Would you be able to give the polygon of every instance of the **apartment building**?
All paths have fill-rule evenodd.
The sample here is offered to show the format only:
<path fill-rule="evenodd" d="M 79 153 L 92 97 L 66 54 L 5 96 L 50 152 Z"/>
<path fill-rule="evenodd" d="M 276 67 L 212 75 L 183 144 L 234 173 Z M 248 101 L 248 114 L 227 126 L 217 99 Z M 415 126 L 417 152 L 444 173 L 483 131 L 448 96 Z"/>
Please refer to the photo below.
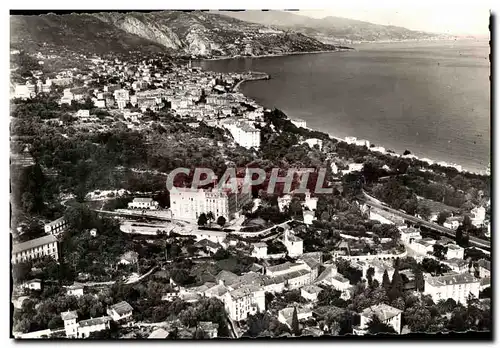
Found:
<path fill-rule="evenodd" d="M 353 330 L 354 334 L 361 335 L 365 334 L 367 330 L 368 325 L 374 315 L 380 319 L 381 323 L 382 322 L 393 328 L 397 334 L 401 334 L 401 317 L 402 311 L 398 309 L 385 304 L 378 304 L 378 305 L 369 307 L 363 310 L 360 314 L 360 325 Z"/>
<path fill-rule="evenodd" d="M 226 129 L 228 129 L 237 144 L 248 149 L 252 148 L 258 149 L 260 146 L 260 130 L 257 129 L 249 125 L 248 123 L 239 121 L 241 122 L 228 122 L 223 125 Z"/>
<path fill-rule="evenodd" d="M 49 235 L 42 237 L 38 238 L 22 243 L 14 244 L 12 248 L 12 263 L 15 264 L 20 262 L 24 262 L 32 260 L 41 258 L 45 256 L 49 256 L 58 261 L 58 249 L 57 240 L 54 235 Z"/>
<path fill-rule="evenodd" d="M 67 228 L 68 224 L 64 217 L 62 217 L 48 223 L 44 226 L 45 233 L 53 235 L 58 235 L 63 232 Z"/>
<path fill-rule="evenodd" d="M 442 299 L 445 300 L 449 298 L 466 305 L 469 294 L 471 294 L 476 297 L 479 297 L 480 280 L 468 273 L 464 273 L 460 274 L 456 273 L 450 273 L 445 275 L 434 277 L 427 277 L 425 280 L 424 289 L 424 293 L 430 295 L 435 303 Z"/>
<path fill-rule="evenodd" d="M 254 285 L 244 285 L 244 286 L 226 293 L 223 299 L 227 313 L 232 320 L 236 321 L 245 320 L 249 314 L 253 315 L 257 313 L 265 311 L 265 295 L 264 291 L 261 287 Z"/>
<path fill-rule="evenodd" d="M 212 212 L 216 218 L 223 216 L 227 220 L 231 220 L 240 207 L 248 203 L 251 199 L 250 193 L 233 193 L 223 190 L 212 189 L 208 190 L 201 189 L 195 190 L 188 188 L 177 188 L 170 192 L 170 207 L 173 217 L 179 219 L 187 219 L 196 220 L 202 213 L 206 213 Z"/>

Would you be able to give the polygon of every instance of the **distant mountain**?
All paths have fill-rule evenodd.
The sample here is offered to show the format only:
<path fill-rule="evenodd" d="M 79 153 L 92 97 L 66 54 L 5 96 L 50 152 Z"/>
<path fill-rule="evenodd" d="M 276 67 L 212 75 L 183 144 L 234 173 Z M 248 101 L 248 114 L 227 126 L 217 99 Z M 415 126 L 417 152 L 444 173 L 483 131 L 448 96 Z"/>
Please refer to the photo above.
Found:
<path fill-rule="evenodd" d="M 250 10 L 246 11 L 220 11 L 215 12 L 234 18 L 250 22 L 282 29 L 289 29 L 300 32 L 306 35 L 317 39 L 325 43 L 337 43 L 368 41 L 385 41 L 402 40 L 425 39 L 436 38 L 441 35 L 436 34 L 410 30 L 402 27 L 380 25 L 362 21 L 330 16 L 322 19 L 313 18 L 285 11 L 267 11 Z"/>
<path fill-rule="evenodd" d="M 335 46 L 326 44 L 300 33 L 285 29 L 271 29 L 259 24 L 251 23 L 215 13 L 196 11 L 160 11 L 156 12 L 129 12 L 125 13 L 109 12 L 82 14 L 23 16 L 11 16 L 11 47 L 35 52 L 45 47 L 57 47 L 91 53 L 127 52 L 133 50 L 167 51 L 176 54 L 210 57 L 223 56 L 254 56 L 312 51 L 337 50 Z"/>

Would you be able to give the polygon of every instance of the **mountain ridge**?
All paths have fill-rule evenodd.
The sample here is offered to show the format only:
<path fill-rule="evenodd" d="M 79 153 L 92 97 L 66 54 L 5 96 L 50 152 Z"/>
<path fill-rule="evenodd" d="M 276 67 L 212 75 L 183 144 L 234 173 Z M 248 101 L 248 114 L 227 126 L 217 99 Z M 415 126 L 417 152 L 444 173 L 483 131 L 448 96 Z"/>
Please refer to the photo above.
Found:
<path fill-rule="evenodd" d="M 304 16 L 306 15 L 296 14 L 291 11 L 279 11 L 275 10 L 267 11 L 249 10 L 251 11 L 215 11 L 218 13 L 231 17 L 273 27 L 295 30 L 325 43 L 338 43 L 372 41 L 372 42 L 381 41 L 420 40 L 439 38 L 441 34 L 423 32 L 412 30 L 402 27 L 390 25 L 383 25 L 341 17 L 329 16 L 320 19 Z"/>
<path fill-rule="evenodd" d="M 33 16 L 11 15 L 11 47 L 36 52 L 46 46 L 57 47 L 93 53 L 137 50 L 166 51 L 175 55 L 185 55 L 203 57 L 255 56 L 316 51 L 336 51 L 339 47 L 323 43 L 302 33 L 291 30 L 272 30 L 265 26 L 218 14 L 202 11 L 103 12 L 52 14 Z"/>

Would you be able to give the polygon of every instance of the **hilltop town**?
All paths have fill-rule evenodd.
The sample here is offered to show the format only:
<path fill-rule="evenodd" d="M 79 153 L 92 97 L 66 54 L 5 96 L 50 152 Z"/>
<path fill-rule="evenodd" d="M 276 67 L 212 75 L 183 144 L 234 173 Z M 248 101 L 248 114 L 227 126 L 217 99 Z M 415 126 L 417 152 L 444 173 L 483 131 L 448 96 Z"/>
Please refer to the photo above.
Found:
<path fill-rule="evenodd" d="M 201 70 L 192 61 L 155 54 L 116 57 L 76 55 L 80 65 L 56 70 L 46 67 L 55 57 L 12 50 L 16 78 L 11 87 L 11 125 L 13 332 L 15 338 L 100 338 L 201 339 L 219 338 L 389 334 L 412 334 L 491 329 L 490 178 L 415 158 L 409 151 L 402 155 L 356 138 L 338 139 L 308 128 L 305 120 L 290 119 L 279 110 L 269 110 L 241 94 L 238 87 L 245 80 L 273 78 L 260 72 L 220 73 Z M 227 168 L 234 168 L 239 179 L 246 175 L 239 168 L 298 169 L 290 193 L 280 183 L 272 195 L 265 191 L 266 182 L 247 193 L 219 190 L 212 182 L 194 191 L 187 186 L 169 192 L 164 185 L 170 172 L 178 168 L 211 168 L 219 180 Z M 312 174 L 305 193 L 296 193 L 302 168 L 327 168 L 324 186 L 332 188 L 332 194 L 315 193 L 317 175 Z"/>

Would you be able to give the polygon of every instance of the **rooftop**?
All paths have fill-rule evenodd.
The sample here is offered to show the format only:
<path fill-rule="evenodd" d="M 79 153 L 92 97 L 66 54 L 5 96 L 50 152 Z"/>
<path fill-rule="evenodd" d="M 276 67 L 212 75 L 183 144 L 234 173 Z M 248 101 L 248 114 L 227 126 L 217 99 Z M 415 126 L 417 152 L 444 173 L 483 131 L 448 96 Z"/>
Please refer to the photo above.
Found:
<path fill-rule="evenodd" d="M 75 311 L 66 311 L 68 312 L 63 312 L 61 313 L 61 317 L 63 321 L 68 320 L 77 319 L 78 317 L 77 312 Z"/>
<path fill-rule="evenodd" d="M 137 197 L 139 198 L 135 198 L 134 197 L 133 202 L 148 203 L 150 203 L 154 200 L 151 198 L 145 198 Z"/>
<path fill-rule="evenodd" d="M 148 339 L 162 339 L 166 338 L 169 334 L 169 332 L 168 332 L 162 328 L 159 328 L 155 330 L 148 336 Z"/>
<path fill-rule="evenodd" d="M 123 301 L 111 306 L 112 311 L 113 310 L 120 315 L 122 315 L 132 311 L 133 309 L 131 305 L 127 302 L 125 301 Z"/>
<path fill-rule="evenodd" d="M 480 282 L 474 276 L 468 273 L 460 273 L 462 274 L 454 273 L 444 275 L 435 277 L 429 277 L 424 280 L 431 285 L 436 287 L 441 286 L 461 284 Z"/>
<path fill-rule="evenodd" d="M 332 280 L 336 280 L 336 281 L 344 283 L 349 282 L 349 280 L 340 274 L 338 273 L 332 277 Z"/>
<path fill-rule="evenodd" d="M 223 270 L 217 274 L 216 278 L 217 282 L 221 281 L 222 280 L 225 284 L 229 285 L 231 284 L 239 281 L 239 277 L 235 274 L 231 272 L 224 270 Z"/>
<path fill-rule="evenodd" d="M 483 259 L 482 259 L 478 261 L 478 266 L 484 268 L 488 270 L 490 270 L 491 264 L 491 262 L 487 260 Z"/>
<path fill-rule="evenodd" d="M 51 243 L 57 242 L 57 238 L 55 236 L 51 235 L 47 235 L 42 237 L 30 240 L 26 242 L 15 244 L 13 245 L 12 250 L 13 253 L 17 253 L 28 250 L 45 245 Z"/>
<path fill-rule="evenodd" d="M 323 290 L 321 287 L 314 285 L 309 285 L 304 287 L 301 289 L 309 293 L 313 294 L 313 293 L 317 294 Z"/>
<path fill-rule="evenodd" d="M 113 319 L 110 318 L 112 317 L 106 316 L 102 316 L 104 317 L 95 318 L 79 321 L 78 324 L 80 327 L 91 326 L 105 324 Z"/>
<path fill-rule="evenodd" d="M 219 244 L 207 239 L 203 239 L 198 242 L 194 244 L 197 247 L 203 248 L 204 247 L 217 248 L 221 247 Z"/>
<path fill-rule="evenodd" d="M 402 313 L 402 311 L 398 309 L 382 303 L 375 306 L 372 306 L 365 309 L 363 311 L 361 314 L 362 316 L 370 318 L 374 315 L 375 315 L 383 322 L 388 320 Z"/>

